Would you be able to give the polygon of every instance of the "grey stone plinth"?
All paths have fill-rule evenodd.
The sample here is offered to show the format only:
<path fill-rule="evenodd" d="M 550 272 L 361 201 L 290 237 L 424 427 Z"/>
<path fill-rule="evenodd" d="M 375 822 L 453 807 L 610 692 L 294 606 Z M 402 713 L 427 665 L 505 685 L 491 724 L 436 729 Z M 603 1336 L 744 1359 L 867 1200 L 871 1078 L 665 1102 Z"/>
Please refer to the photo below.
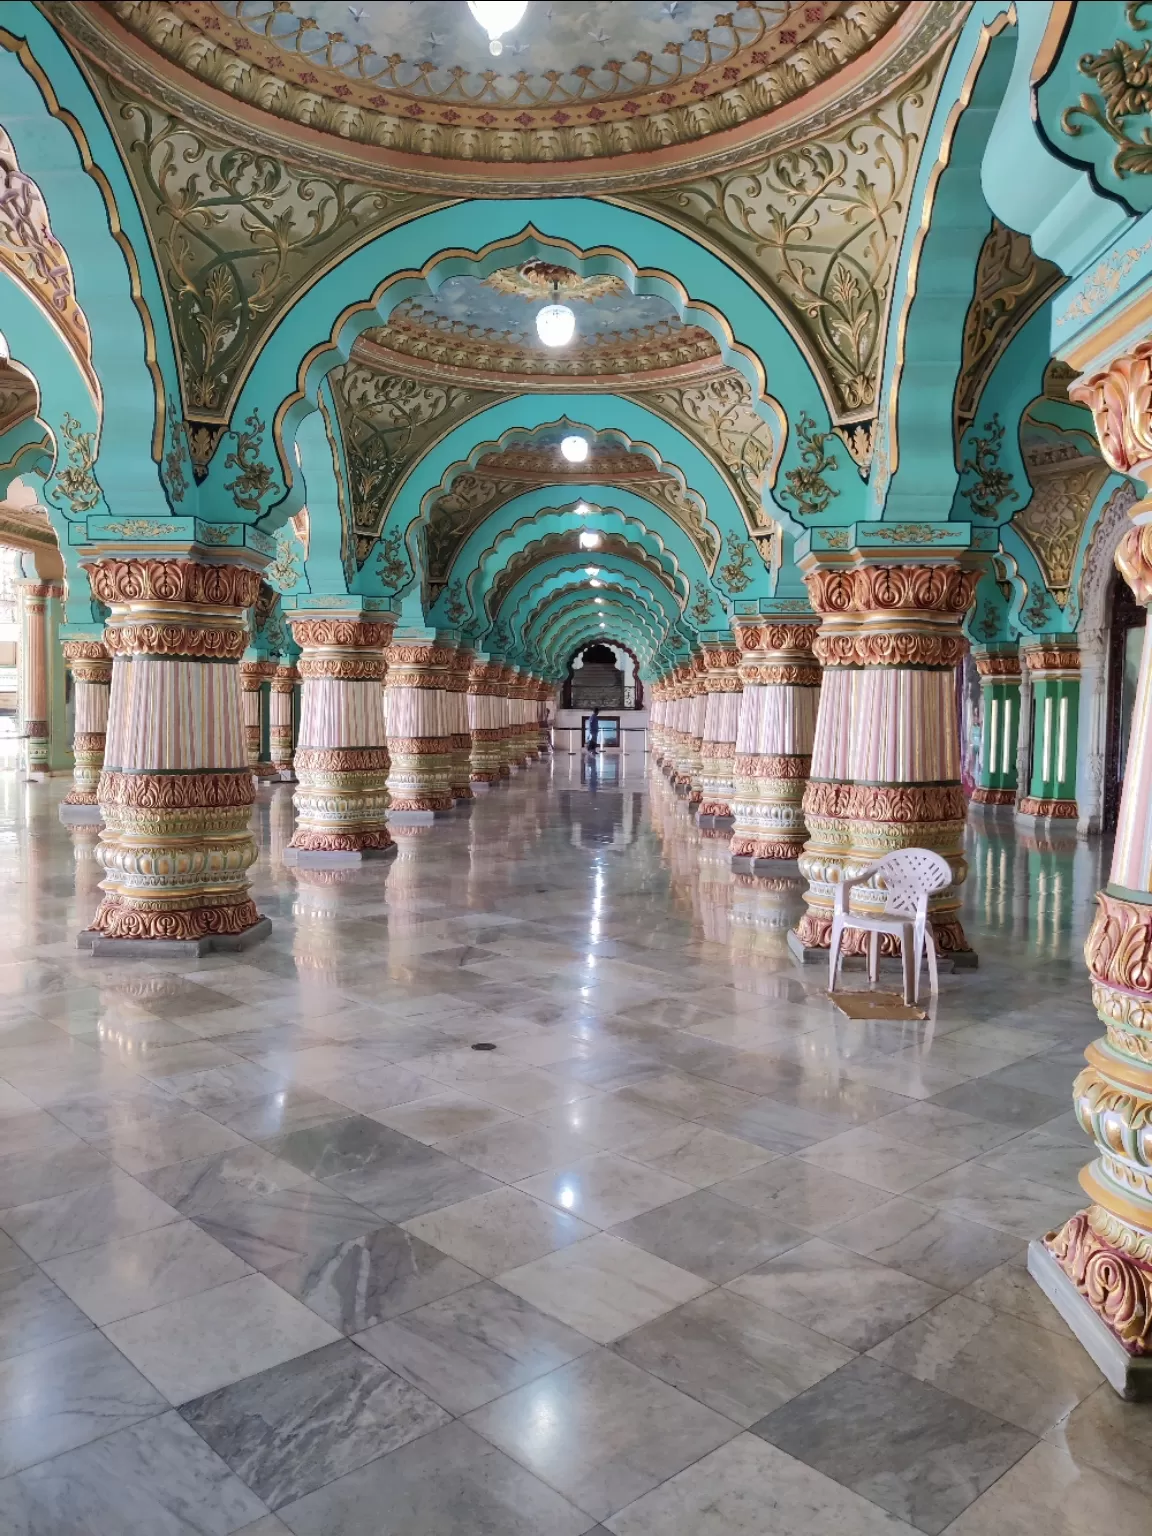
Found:
<path fill-rule="evenodd" d="M 731 814 L 723 815 L 702 814 L 697 813 L 697 824 L 702 828 L 719 829 L 730 829 L 734 824 L 734 818 Z"/>
<path fill-rule="evenodd" d="M 1078 837 L 1088 835 L 1081 831 L 1078 819 L 1033 815 L 1016 809 L 1014 813 L 1014 822 L 1021 829 L 1034 835 L 1049 838 L 1054 842 L 1075 843 Z"/>
<path fill-rule="evenodd" d="M 1152 1397 L 1152 1357 L 1132 1356 L 1090 1306 L 1041 1240 L 1033 1240 L 1029 1245 L 1027 1259 L 1029 1273 L 1044 1293 L 1113 1388 L 1123 1399 L 1146 1400 Z"/>
<path fill-rule="evenodd" d="M 283 862 L 287 865 L 303 868 L 326 869 L 356 868 L 366 860 L 388 858 L 396 855 L 397 847 L 393 844 L 385 848 L 373 848 L 358 850 L 310 850 L 288 847 L 283 854 Z"/>
<path fill-rule="evenodd" d="M 77 944 L 79 948 L 90 950 L 94 956 L 109 958 L 197 958 L 212 952 L 236 952 L 245 950 L 266 938 L 272 932 L 272 921 L 264 917 L 242 933 L 233 935 L 208 935 L 196 940 L 138 939 L 106 937 L 92 930 L 84 930 L 78 935 Z"/>
<path fill-rule="evenodd" d="M 474 795 L 489 793 L 493 786 L 490 782 L 481 780 L 473 779 L 471 782 L 471 787 Z"/>
<path fill-rule="evenodd" d="M 104 817 L 98 804 L 71 804 L 64 802 L 59 805 L 59 819 L 65 826 L 98 825 L 103 823 Z"/>
<path fill-rule="evenodd" d="M 430 810 L 417 810 L 395 811 L 388 810 L 388 825 L 404 827 L 432 825 L 436 819 L 437 812 Z"/>

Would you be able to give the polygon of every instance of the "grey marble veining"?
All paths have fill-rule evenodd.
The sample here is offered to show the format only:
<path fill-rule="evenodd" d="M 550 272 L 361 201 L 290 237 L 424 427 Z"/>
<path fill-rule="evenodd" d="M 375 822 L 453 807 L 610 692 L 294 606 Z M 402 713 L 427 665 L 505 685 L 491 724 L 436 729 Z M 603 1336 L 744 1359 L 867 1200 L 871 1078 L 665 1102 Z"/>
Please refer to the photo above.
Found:
<path fill-rule="evenodd" d="M 1048 855 L 1044 916 L 1026 894 L 1037 853 L 996 832 L 995 876 L 967 882 L 964 917 L 981 969 L 944 976 L 929 1021 L 848 1021 L 832 1009 L 820 969 L 796 967 L 784 943 L 797 898 L 729 875 L 721 839 L 705 839 L 659 778 L 609 785 L 561 757 L 416 835 L 398 834 L 402 853 L 316 887 L 276 862 L 291 819 L 290 787 L 261 789 L 252 820 L 262 847 L 253 891 L 274 932 L 255 950 L 161 963 L 96 961 L 71 942 L 92 908 L 95 870 L 54 818 L 65 783 L 0 790 L 0 878 L 22 894 L 8 909 L 0 992 L 0 1536 L 828 1536 L 986 1536 L 1146 1536 L 1149 1479 L 1144 1421 L 1117 1402 L 1019 1262 L 1025 1242 L 1083 1202 L 1074 1177 L 1086 1151 L 1068 1097 L 1083 1045 L 1098 1032 L 1079 951 L 1102 872 L 1095 843 Z M 240 1474 L 166 1404 L 199 1413 Z M 974 870 L 987 844 L 971 831 Z"/>
<path fill-rule="evenodd" d="M 277 1508 L 448 1422 L 450 1416 L 419 1391 L 352 1342 L 344 1340 L 265 1371 L 184 1405 L 181 1415 L 270 1508 Z"/>

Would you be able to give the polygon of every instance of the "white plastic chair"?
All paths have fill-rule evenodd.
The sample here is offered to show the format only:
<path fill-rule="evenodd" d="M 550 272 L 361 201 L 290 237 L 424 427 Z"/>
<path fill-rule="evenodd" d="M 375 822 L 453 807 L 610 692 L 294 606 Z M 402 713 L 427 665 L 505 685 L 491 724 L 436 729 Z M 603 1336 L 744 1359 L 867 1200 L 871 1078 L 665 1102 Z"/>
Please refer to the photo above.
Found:
<path fill-rule="evenodd" d="M 939 854 L 923 848 L 908 848 L 887 855 L 854 877 L 840 881 L 835 890 L 830 949 L 830 990 L 835 990 L 843 933 L 847 928 L 868 931 L 868 974 L 874 984 L 879 972 L 879 935 L 888 934 L 901 939 L 905 1004 L 918 1000 L 922 956 L 927 953 L 931 994 L 938 994 L 938 978 L 935 942 L 928 919 L 928 897 L 951 883 L 952 873 L 948 862 Z M 867 916 L 851 912 L 850 899 L 852 889 L 875 878 L 884 898 L 883 915 Z"/>

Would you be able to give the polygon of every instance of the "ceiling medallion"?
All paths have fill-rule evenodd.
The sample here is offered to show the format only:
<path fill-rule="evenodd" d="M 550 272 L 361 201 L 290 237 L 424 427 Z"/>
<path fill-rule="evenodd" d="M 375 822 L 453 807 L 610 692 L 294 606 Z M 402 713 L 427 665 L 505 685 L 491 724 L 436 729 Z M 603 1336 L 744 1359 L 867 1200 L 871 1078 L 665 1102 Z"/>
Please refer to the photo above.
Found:
<path fill-rule="evenodd" d="M 591 302 L 605 296 L 620 296 L 630 291 L 623 279 L 610 275 L 584 277 L 567 267 L 534 258 L 518 266 L 499 269 L 484 279 L 485 284 L 499 293 L 519 296 L 527 300 L 536 300 L 551 292 L 558 292 L 564 299 Z"/>

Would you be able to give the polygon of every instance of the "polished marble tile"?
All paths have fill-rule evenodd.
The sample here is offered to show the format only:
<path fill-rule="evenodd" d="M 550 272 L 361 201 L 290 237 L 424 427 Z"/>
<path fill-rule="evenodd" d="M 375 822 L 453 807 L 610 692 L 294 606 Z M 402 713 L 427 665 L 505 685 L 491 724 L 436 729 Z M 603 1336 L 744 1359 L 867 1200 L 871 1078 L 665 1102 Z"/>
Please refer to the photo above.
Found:
<path fill-rule="evenodd" d="M 690 1193 L 692 1187 L 685 1182 L 613 1153 L 602 1152 L 521 1181 L 518 1188 L 598 1227 L 605 1228 Z"/>
<path fill-rule="evenodd" d="M 1097 1388 L 1066 1416 L 1045 1432 L 1044 1439 L 1066 1452 L 1079 1466 L 1087 1465 L 1108 1477 L 1118 1478 L 1138 1489 L 1147 1497 L 1152 1494 L 1152 1418 L 1146 1404 L 1127 1402 L 1119 1398 L 1111 1387 L 1106 1384 Z"/>
<path fill-rule="evenodd" d="M 1098 1387 L 1103 1377 L 1076 1341 L 1001 1314 L 966 1297 L 954 1296 L 878 1345 L 870 1352 L 878 1359 L 1040 1436 Z"/>
<path fill-rule="evenodd" d="M 798 1158 L 789 1157 L 776 1159 L 737 1177 L 712 1186 L 713 1192 L 736 1203 L 747 1205 L 812 1232 L 822 1232 L 851 1216 L 870 1210 L 886 1202 L 886 1194 L 873 1186 L 822 1169 Z"/>
<path fill-rule="evenodd" d="M 976 1163 L 969 1163 L 957 1167 L 916 1187 L 917 1200 L 933 1205 L 949 1214 L 990 1226 L 1025 1240 L 1059 1227 L 1083 1205 L 1083 1198 L 1022 1178 L 1007 1178 L 1001 1173 Z"/>
<path fill-rule="evenodd" d="M 21 1355 L 90 1329 L 93 1325 L 85 1314 L 34 1262 L 26 1262 L 0 1271 L 0 1361 Z"/>
<path fill-rule="evenodd" d="M 1064 1096 L 1037 1093 L 1025 1088 L 993 1082 L 987 1078 L 979 1078 L 934 1096 L 932 1102 L 1024 1131 L 1035 1127 L 1061 1113 L 1067 1105 Z"/>
<path fill-rule="evenodd" d="M 737 1176 L 770 1160 L 772 1155 L 756 1145 L 691 1122 L 685 1122 L 640 1138 L 619 1148 L 621 1155 L 698 1187 L 706 1187 Z"/>
<path fill-rule="evenodd" d="M 477 1274 L 404 1229 L 391 1223 L 326 1243 L 320 1240 L 304 1245 L 298 1254 L 274 1264 L 267 1272 L 276 1283 L 346 1335 L 353 1333 L 475 1283 Z"/>
<path fill-rule="evenodd" d="M 827 1230 L 827 1239 L 949 1292 L 958 1290 L 1023 1252 L 1023 1244 L 999 1231 L 947 1215 L 912 1198 L 900 1197 Z"/>
<path fill-rule="evenodd" d="M 546 1128 L 575 1133 L 602 1150 L 616 1150 L 641 1136 L 680 1126 L 684 1122 L 678 1117 L 634 1100 L 629 1101 L 616 1094 L 609 1093 L 595 1095 L 545 1111 L 531 1118 Z"/>
<path fill-rule="evenodd" d="M 98 1325 L 104 1325 L 251 1274 L 249 1266 L 189 1221 L 177 1221 L 44 1262 L 45 1273 Z"/>
<path fill-rule="evenodd" d="M 267 1513 L 264 1505 L 173 1411 L 110 1434 L 35 1466 L 0 1483 L 0 1519 L 14 1536 L 192 1536 L 234 1536 Z"/>
<path fill-rule="evenodd" d="M 598 1342 L 606 1344 L 709 1289 L 708 1282 L 608 1233 L 601 1233 L 499 1275 L 501 1285 Z"/>
<path fill-rule="evenodd" d="M 441 1152 L 498 1180 L 514 1183 L 538 1173 L 590 1155 L 597 1150 L 597 1145 L 568 1126 L 546 1126 L 530 1118 L 516 1117 L 489 1128 L 451 1137 L 437 1143 Z"/>
<path fill-rule="evenodd" d="M 182 1416 L 270 1509 L 297 1500 L 371 1460 L 449 1422 L 449 1416 L 429 1398 L 350 1340 L 342 1340 L 271 1368 L 183 1405 Z"/>
<path fill-rule="evenodd" d="M 987 1271 L 964 1287 L 964 1295 L 998 1312 L 1012 1315 L 1063 1338 L 1071 1338 L 1071 1331 L 1056 1309 L 1032 1279 L 1026 1268 L 1026 1251 L 1023 1245 L 1018 1245 L 1018 1252 L 999 1265 Z"/>
<path fill-rule="evenodd" d="M 594 1518 L 603 1519 L 734 1436 L 736 1425 L 623 1359 L 597 1349 L 469 1414 L 467 1423 Z M 541 1435 L 540 1423 L 547 1422 L 550 1432 Z"/>
<path fill-rule="evenodd" d="M 915 1528 L 881 1510 L 876 1505 L 753 1435 L 744 1433 L 703 1458 L 606 1521 L 613 1536 L 826 1536 L 910 1536 Z"/>
<path fill-rule="evenodd" d="M 453 1414 L 461 1415 L 553 1370 L 593 1348 L 591 1341 L 495 1283 L 487 1282 L 461 1289 L 453 1295 L 359 1334 L 357 1342 Z"/>
<path fill-rule="evenodd" d="M 945 1293 L 931 1285 L 815 1237 L 730 1282 L 731 1289 L 765 1307 L 788 1316 L 856 1350 L 867 1349 L 943 1300 Z"/>
<path fill-rule="evenodd" d="M 337 1331 L 262 1275 L 250 1275 L 105 1326 L 105 1334 L 170 1401 L 177 1405 L 339 1339 Z"/>
<path fill-rule="evenodd" d="M 0 1362 L 0 1478 L 165 1411 L 168 1403 L 99 1332 L 93 1330 L 70 1337 Z M 4 1520 L 3 1487 L 0 1483 L 0 1529 Z"/>
<path fill-rule="evenodd" d="M 115 1170 L 112 1163 L 97 1150 L 75 1137 L 73 1146 L 34 1149 L 0 1156 L 0 1208 L 8 1208 L 48 1198 L 55 1195 L 92 1186 L 112 1177 Z"/>
<path fill-rule="evenodd" d="M 482 1274 L 492 1276 L 539 1258 L 591 1235 L 594 1227 L 528 1192 L 504 1187 L 406 1221 L 406 1230 Z"/>
<path fill-rule="evenodd" d="M 1118 1480 L 1104 1476 L 1059 1447 L 1041 1442 L 963 1513 L 949 1529 L 949 1536 L 1034 1536 L 1039 1530 L 1046 1536 L 1087 1536 L 1099 1528 L 1104 1510 L 1109 1536 L 1146 1536 L 1148 1528 L 1147 1493 Z"/>
<path fill-rule="evenodd" d="M 9 1234 L 32 1259 L 43 1261 L 115 1238 L 128 1236 L 176 1221 L 178 1212 L 139 1182 L 116 1170 L 98 1184 L 0 1211 L 0 1229 Z"/>
<path fill-rule="evenodd" d="M 1035 1444 L 1034 1436 L 875 1360 L 861 1356 L 753 1425 L 754 1433 L 931 1536 L 938 1536 L 963 1510 Z"/>
<path fill-rule="evenodd" d="M 279 1514 L 295 1536 L 450 1536 L 583 1536 L 592 1526 L 588 1516 L 462 1423 L 453 1423 L 367 1464 L 293 1504 L 282 1507 Z"/>
<path fill-rule="evenodd" d="M 699 1190 L 612 1226 L 612 1233 L 718 1286 L 807 1240 L 811 1234 L 760 1210 L 727 1200 L 713 1190 Z"/>
<path fill-rule="evenodd" d="M 904 1193 L 953 1167 L 962 1160 L 958 1155 L 931 1151 L 884 1135 L 871 1127 L 855 1129 L 801 1151 L 798 1156 L 803 1160 L 830 1172 L 853 1178 L 894 1194 Z"/>
<path fill-rule="evenodd" d="M 726 1289 L 712 1291 L 621 1338 L 613 1346 L 616 1352 L 746 1428 L 853 1358 L 852 1351 L 790 1319 L 770 1311 Z"/>

